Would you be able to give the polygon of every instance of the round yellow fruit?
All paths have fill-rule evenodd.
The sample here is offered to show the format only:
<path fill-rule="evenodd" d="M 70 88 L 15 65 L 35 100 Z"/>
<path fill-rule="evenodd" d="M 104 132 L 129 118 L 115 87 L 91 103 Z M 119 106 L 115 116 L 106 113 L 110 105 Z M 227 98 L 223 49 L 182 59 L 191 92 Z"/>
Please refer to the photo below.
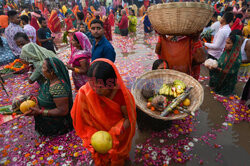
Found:
<path fill-rule="evenodd" d="M 99 131 L 95 133 L 94 133 L 91 138 L 91 144 L 95 150 L 96 151 L 99 153 L 104 154 L 108 152 L 112 147 L 112 138 L 110 134 L 108 132 L 104 131 Z"/>
<path fill-rule="evenodd" d="M 20 111 L 23 113 L 27 112 L 27 110 L 28 112 L 31 107 L 35 107 L 36 105 L 36 103 L 35 102 L 31 100 L 27 100 L 27 101 L 22 102 L 20 106 Z"/>
<path fill-rule="evenodd" d="M 185 106 L 189 106 L 191 103 L 190 99 L 186 98 L 183 102 L 184 107 Z"/>

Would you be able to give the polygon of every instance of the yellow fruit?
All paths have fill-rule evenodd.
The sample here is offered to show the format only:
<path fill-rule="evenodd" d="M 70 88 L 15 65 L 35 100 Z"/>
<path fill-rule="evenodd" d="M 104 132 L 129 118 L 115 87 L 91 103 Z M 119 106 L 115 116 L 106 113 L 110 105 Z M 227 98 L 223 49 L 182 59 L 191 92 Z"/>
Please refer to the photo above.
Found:
<path fill-rule="evenodd" d="M 91 144 L 95 150 L 96 151 L 99 153 L 104 154 L 108 152 L 112 147 L 112 138 L 110 134 L 108 132 L 104 131 L 99 131 L 95 133 L 94 133 L 91 138 Z"/>
<path fill-rule="evenodd" d="M 191 103 L 190 99 L 186 98 L 183 102 L 184 107 L 185 106 L 189 106 Z"/>
<path fill-rule="evenodd" d="M 27 112 L 27 110 L 28 112 L 31 107 L 35 107 L 36 105 L 36 103 L 35 102 L 31 100 L 27 100 L 27 101 L 22 102 L 20 106 L 20 111 L 23 113 Z"/>

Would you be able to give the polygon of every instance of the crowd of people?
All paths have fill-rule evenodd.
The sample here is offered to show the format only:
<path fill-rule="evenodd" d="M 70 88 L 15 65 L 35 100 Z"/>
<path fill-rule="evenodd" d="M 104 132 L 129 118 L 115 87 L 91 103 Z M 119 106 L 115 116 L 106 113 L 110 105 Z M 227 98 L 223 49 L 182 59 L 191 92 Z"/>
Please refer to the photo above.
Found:
<path fill-rule="evenodd" d="M 71 8 L 68 4 L 51 9 L 46 7 L 42 8 L 38 5 L 32 9 L 27 7 L 20 11 L 12 9 L 1 13 L 0 22 L 1 29 L 0 50 L 0 65 L 8 64 L 18 58 L 24 63 L 29 65 L 29 83 L 39 82 L 40 90 L 37 99 L 38 103 L 36 107 L 31 108 L 25 115 L 35 117 L 35 130 L 41 135 L 47 136 L 65 134 L 74 128 L 78 136 L 82 138 L 84 146 L 89 149 L 97 165 L 123 165 L 125 160 L 128 159 L 132 140 L 135 132 L 136 120 L 136 106 L 132 95 L 125 85 L 114 63 L 116 59 L 116 52 L 111 43 L 113 32 L 125 36 L 136 34 L 138 20 L 138 16 L 142 16 L 141 21 L 144 26 L 145 35 L 154 31 L 146 11 L 150 5 L 149 1 L 145 1 L 144 5 L 138 10 L 136 5 L 129 6 L 126 3 L 122 4 L 116 1 L 109 1 L 105 3 L 97 1 L 86 1 L 85 6 L 77 4 Z M 218 68 L 209 68 L 210 80 L 209 86 L 217 93 L 226 96 L 233 94 L 239 73 L 248 76 L 250 59 L 250 43 L 248 39 L 250 34 L 249 6 L 246 2 L 238 1 L 226 2 L 208 1 L 215 9 L 213 17 L 203 31 L 189 36 L 172 36 L 156 33 L 159 37 L 155 52 L 159 56 L 153 65 L 153 70 L 160 69 L 171 69 L 180 71 L 192 76 L 198 80 L 200 75 L 200 66 L 207 59 L 212 59 L 218 61 Z M 93 150 L 90 139 L 94 132 L 101 130 L 109 131 L 114 141 L 112 150 L 104 157 Z M 64 31 L 70 38 L 71 54 L 66 65 L 56 57 L 57 47 L 54 34 Z M 250 85 L 249 79 L 243 91 L 242 103 L 246 102 L 250 96 Z M 76 97 L 73 103 L 72 89 L 68 71 L 72 71 L 73 82 L 77 91 Z M 7 16 L 9 24 L 3 21 Z M 208 34 L 209 37 L 203 38 L 203 34 Z"/>

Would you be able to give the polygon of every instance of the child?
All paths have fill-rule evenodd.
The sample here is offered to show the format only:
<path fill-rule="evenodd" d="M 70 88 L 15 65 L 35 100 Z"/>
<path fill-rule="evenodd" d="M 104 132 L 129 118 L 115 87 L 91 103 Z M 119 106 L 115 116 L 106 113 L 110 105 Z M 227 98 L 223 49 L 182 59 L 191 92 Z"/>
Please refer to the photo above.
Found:
<path fill-rule="evenodd" d="M 160 59 L 156 59 L 158 60 L 154 61 L 152 68 L 152 70 L 163 69 L 168 69 L 169 67 L 168 66 L 168 62 L 164 60 Z"/>
<path fill-rule="evenodd" d="M 95 40 L 90 31 L 87 31 L 87 26 L 84 25 L 86 24 L 80 23 L 79 27 L 79 31 L 85 34 L 88 38 L 91 44 L 93 45 L 94 40 Z"/>

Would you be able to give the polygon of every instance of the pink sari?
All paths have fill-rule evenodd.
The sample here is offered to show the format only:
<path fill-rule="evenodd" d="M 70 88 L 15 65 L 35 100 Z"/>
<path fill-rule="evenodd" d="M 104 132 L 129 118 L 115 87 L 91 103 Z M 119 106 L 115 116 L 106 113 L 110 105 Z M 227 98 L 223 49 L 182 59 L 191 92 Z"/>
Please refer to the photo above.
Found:
<path fill-rule="evenodd" d="M 75 34 L 80 44 L 82 49 L 80 50 L 79 50 L 71 45 L 71 54 L 69 62 L 72 66 L 73 67 L 80 67 L 80 61 L 85 60 L 87 60 L 88 63 L 90 63 L 91 55 L 91 51 L 92 47 L 90 42 L 87 36 L 84 34 L 80 32 L 76 32 Z M 72 73 L 73 81 L 77 90 L 79 90 L 81 87 L 82 86 L 86 84 L 87 80 L 87 75 L 77 73 L 73 71 Z"/>

